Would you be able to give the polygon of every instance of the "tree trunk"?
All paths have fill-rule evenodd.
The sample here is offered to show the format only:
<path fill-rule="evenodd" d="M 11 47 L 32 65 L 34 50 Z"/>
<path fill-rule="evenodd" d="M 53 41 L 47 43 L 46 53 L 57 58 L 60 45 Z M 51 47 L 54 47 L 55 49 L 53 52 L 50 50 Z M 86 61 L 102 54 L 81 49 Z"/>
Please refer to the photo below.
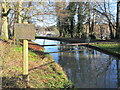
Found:
<path fill-rule="evenodd" d="M 74 22 L 73 24 L 73 19 L 71 19 L 70 31 L 71 37 L 73 37 L 73 36 L 74 24 L 73 26 Z"/>
<path fill-rule="evenodd" d="M 8 40 L 8 27 L 7 16 L 3 16 L 2 19 L 3 23 L 2 28 L 2 39 L 7 40 Z M 7 6 L 6 2 L 3 2 L 2 5 L 3 13 L 7 13 Z"/>
<path fill-rule="evenodd" d="M 118 0 L 117 5 L 117 12 L 116 25 L 116 38 L 120 38 L 120 0 Z"/>
<path fill-rule="evenodd" d="M 111 22 L 109 22 L 109 26 L 110 34 L 110 38 L 113 39 L 114 37 L 113 33 L 112 28 Z"/>
<path fill-rule="evenodd" d="M 1 14 L 2 10 L 1 3 L 0 1 L 0 21 L 2 21 L 2 12 Z"/>
<path fill-rule="evenodd" d="M 78 35 L 76 36 L 81 38 L 81 34 L 83 30 L 83 20 L 84 18 L 82 14 L 83 12 L 83 7 L 82 9 L 83 5 L 82 2 L 79 2 L 78 5 L 78 10 L 77 11 L 78 15 L 78 19 L 77 30 L 76 34 Z"/>
<path fill-rule="evenodd" d="M 102 41 L 103 38 L 103 28 L 100 24 L 100 37 Z"/>
<path fill-rule="evenodd" d="M 21 17 L 20 14 L 21 16 L 21 11 L 22 7 L 21 9 L 22 5 L 22 1 L 18 3 L 18 23 L 22 23 Z"/>

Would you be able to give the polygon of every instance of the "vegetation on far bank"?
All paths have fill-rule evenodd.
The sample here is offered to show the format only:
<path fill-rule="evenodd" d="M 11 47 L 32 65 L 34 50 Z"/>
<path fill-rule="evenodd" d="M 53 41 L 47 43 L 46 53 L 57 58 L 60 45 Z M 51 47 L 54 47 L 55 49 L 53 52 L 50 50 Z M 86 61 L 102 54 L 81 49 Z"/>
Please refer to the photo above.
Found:
<path fill-rule="evenodd" d="M 36 54 L 31 51 L 29 51 L 29 81 L 28 86 L 31 88 L 65 88 L 72 87 L 72 84 L 68 79 L 65 73 L 62 69 L 52 58 L 52 56 L 46 54 L 44 58 L 41 58 L 41 55 Z M 7 43 L 2 42 L 2 53 L 3 51 L 2 58 L 3 56 L 2 63 L 2 87 L 5 88 L 24 88 L 26 87 L 24 83 L 23 84 L 22 73 L 22 48 L 21 46 L 17 46 L 11 45 Z"/>
<path fill-rule="evenodd" d="M 113 43 L 108 44 L 110 43 L 106 44 L 108 43 L 104 44 L 100 43 L 102 44 L 92 44 L 90 45 L 95 46 L 109 51 L 117 54 L 120 54 L 120 44 L 118 43 L 114 44 L 116 43 L 113 44 Z"/>

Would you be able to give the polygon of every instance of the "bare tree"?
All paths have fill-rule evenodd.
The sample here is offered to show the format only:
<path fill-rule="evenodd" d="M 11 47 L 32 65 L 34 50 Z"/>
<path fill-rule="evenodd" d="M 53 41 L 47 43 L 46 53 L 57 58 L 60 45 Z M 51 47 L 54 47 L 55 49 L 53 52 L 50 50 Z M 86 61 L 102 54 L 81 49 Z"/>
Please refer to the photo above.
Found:
<path fill-rule="evenodd" d="M 98 7 L 99 8 L 94 8 L 92 9 L 101 15 L 103 15 L 106 19 L 109 27 L 110 33 L 110 37 L 112 40 L 115 36 L 114 35 L 113 29 L 115 29 L 115 25 L 113 21 L 114 20 L 114 16 L 110 10 L 110 2 L 108 1 L 109 2 L 97 3 Z"/>

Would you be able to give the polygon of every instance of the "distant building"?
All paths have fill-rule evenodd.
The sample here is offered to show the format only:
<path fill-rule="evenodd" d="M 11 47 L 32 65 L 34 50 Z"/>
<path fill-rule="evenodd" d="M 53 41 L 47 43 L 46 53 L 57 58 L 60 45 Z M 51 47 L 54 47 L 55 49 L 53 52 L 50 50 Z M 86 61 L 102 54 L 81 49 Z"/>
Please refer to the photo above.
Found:
<path fill-rule="evenodd" d="M 44 27 L 37 27 L 36 30 L 36 34 L 37 32 L 38 36 L 42 36 L 51 35 L 55 35 L 55 32 L 53 31 L 47 31 L 49 30 Z"/>
<path fill-rule="evenodd" d="M 94 29 L 93 32 L 91 32 L 89 30 L 89 25 L 84 25 L 85 31 L 86 32 L 90 34 L 93 34 L 94 31 L 94 33 L 96 36 L 96 38 L 109 39 L 110 38 L 110 34 L 109 25 L 107 24 L 96 24 L 95 26 L 94 24 Z M 115 29 L 113 29 L 114 37 L 116 32 Z"/>

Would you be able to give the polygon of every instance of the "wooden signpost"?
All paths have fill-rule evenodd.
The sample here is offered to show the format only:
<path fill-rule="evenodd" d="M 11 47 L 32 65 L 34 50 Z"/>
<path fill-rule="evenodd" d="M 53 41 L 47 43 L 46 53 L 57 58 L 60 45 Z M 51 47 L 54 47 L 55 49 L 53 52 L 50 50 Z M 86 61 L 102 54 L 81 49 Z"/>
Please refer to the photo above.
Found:
<path fill-rule="evenodd" d="M 23 78 L 26 78 L 27 80 L 28 74 L 28 40 L 34 40 L 35 38 L 35 25 L 31 24 L 27 24 L 26 22 L 26 24 L 22 24 L 16 23 L 14 26 L 14 38 L 17 39 L 22 39 L 23 41 Z"/>

